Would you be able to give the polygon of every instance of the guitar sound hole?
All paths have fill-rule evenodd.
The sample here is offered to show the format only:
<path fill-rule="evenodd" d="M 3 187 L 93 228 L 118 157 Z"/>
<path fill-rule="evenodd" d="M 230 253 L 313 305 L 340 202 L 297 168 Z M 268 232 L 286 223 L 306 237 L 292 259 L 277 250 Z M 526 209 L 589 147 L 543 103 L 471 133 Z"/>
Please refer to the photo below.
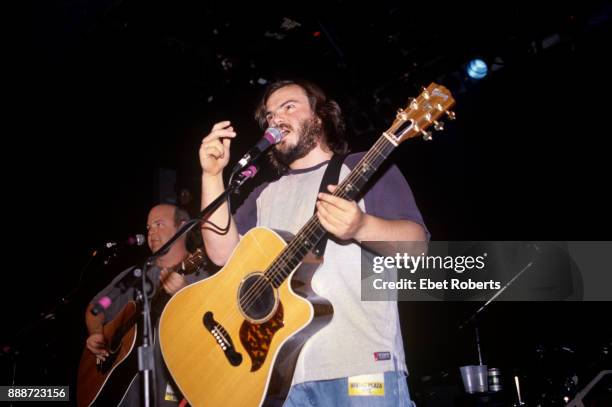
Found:
<path fill-rule="evenodd" d="M 275 289 L 263 274 L 257 274 L 253 274 L 246 278 L 242 283 L 239 290 L 239 302 L 241 311 L 245 317 L 253 322 L 264 322 L 272 316 L 276 308 L 277 300 L 275 293 Z"/>

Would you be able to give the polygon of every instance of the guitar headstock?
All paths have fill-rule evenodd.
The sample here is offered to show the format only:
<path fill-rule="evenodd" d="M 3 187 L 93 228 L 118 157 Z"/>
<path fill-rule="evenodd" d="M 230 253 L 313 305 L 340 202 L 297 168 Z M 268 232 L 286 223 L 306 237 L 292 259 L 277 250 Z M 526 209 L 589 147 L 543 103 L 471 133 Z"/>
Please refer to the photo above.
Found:
<path fill-rule="evenodd" d="M 443 130 L 443 122 L 437 120 L 445 113 L 452 121 L 455 117 L 455 113 L 448 110 L 456 103 L 448 89 L 435 83 L 431 83 L 417 98 L 411 100 L 407 107 L 399 110 L 392 125 L 384 134 L 386 137 L 396 145 L 410 138 L 420 135 L 426 140 L 432 140 L 431 131 L 426 130 L 433 125 L 435 130 Z"/>
<path fill-rule="evenodd" d="M 193 273 L 197 271 L 200 267 L 206 260 L 206 257 L 203 248 L 197 248 L 196 251 L 176 266 L 175 265 L 176 270 L 175 271 L 185 275 Z"/>

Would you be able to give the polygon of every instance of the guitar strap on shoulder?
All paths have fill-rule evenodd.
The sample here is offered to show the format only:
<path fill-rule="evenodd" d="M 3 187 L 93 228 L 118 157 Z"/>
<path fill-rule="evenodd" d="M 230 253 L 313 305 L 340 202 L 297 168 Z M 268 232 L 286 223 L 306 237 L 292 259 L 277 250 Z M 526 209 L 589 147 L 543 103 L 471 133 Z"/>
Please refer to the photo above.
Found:
<path fill-rule="evenodd" d="M 329 193 L 327 186 L 331 184 L 337 185 L 339 180 L 340 172 L 346 155 L 334 154 L 329 162 L 322 179 L 319 192 Z M 329 233 L 326 233 L 316 246 L 313 248 L 312 252 L 318 257 L 323 257 L 329 236 Z M 316 205 L 314 211 L 316 214 Z"/>

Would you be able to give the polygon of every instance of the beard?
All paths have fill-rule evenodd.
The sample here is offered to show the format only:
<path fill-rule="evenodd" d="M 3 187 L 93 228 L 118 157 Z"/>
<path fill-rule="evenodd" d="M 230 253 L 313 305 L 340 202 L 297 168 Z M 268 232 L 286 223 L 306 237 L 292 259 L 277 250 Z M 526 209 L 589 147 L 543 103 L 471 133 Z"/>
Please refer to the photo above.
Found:
<path fill-rule="evenodd" d="M 298 136 L 298 140 L 296 144 L 292 146 L 288 146 L 283 152 L 280 148 L 280 144 L 276 146 L 268 152 L 268 159 L 273 168 L 280 174 L 288 172 L 290 164 L 299 159 L 305 156 L 316 147 L 317 142 L 322 134 L 322 127 L 315 116 L 301 122 L 297 132 Z M 283 129 L 287 129 L 289 126 L 279 126 Z M 290 128 L 288 130 L 294 130 Z"/>

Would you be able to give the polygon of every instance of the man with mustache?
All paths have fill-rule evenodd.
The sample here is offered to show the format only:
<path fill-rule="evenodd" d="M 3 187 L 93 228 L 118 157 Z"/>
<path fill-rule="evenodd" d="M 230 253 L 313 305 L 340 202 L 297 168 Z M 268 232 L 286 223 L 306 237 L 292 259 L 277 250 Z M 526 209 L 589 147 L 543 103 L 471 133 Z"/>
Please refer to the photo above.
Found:
<path fill-rule="evenodd" d="M 269 160 L 282 176 L 278 180 L 258 186 L 228 221 L 228 207 L 223 205 L 212 214 L 202 231 L 209 258 L 218 265 L 225 264 L 241 236 L 254 226 L 261 226 L 296 233 L 312 215 L 315 208 L 321 224 L 331 235 L 326 247 L 324 262 L 312 279 L 313 289 L 332 303 L 335 311 L 331 322 L 308 340 L 301 351 L 285 406 L 315 405 L 320 406 L 411 406 L 406 380 L 406 367 L 396 302 L 360 301 L 360 241 L 426 241 L 427 232 L 407 182 L 395 166 L 388 167 L 358 202 L 333 197 L 334 185 L 327 186 L 330 193 L 318 193 L 326 167 L 334 154 L 345 155 L 348 149 L 344 135 L 345 125 L 338 104 L 327 97 L 319 87 L 307 81 L 279 81 L 269 85 L 254 115 L 263 129 L 272 126 L 280 129 L 285 137 L 268 153 Z M 200 156 L 202 170 L 202 206 L 206 206 L 224 190 L 222 171 L 229 162 L 231 141 L 237 133 L 229 121 L 216 123 L 202 142 Z M 364 154 L 351 154 L 344 159 L 340 174 L 341 181 L 359 161 Z M 225 225 L 229 223 L 229 229 L 214 229 L 211 225 Z"/>

